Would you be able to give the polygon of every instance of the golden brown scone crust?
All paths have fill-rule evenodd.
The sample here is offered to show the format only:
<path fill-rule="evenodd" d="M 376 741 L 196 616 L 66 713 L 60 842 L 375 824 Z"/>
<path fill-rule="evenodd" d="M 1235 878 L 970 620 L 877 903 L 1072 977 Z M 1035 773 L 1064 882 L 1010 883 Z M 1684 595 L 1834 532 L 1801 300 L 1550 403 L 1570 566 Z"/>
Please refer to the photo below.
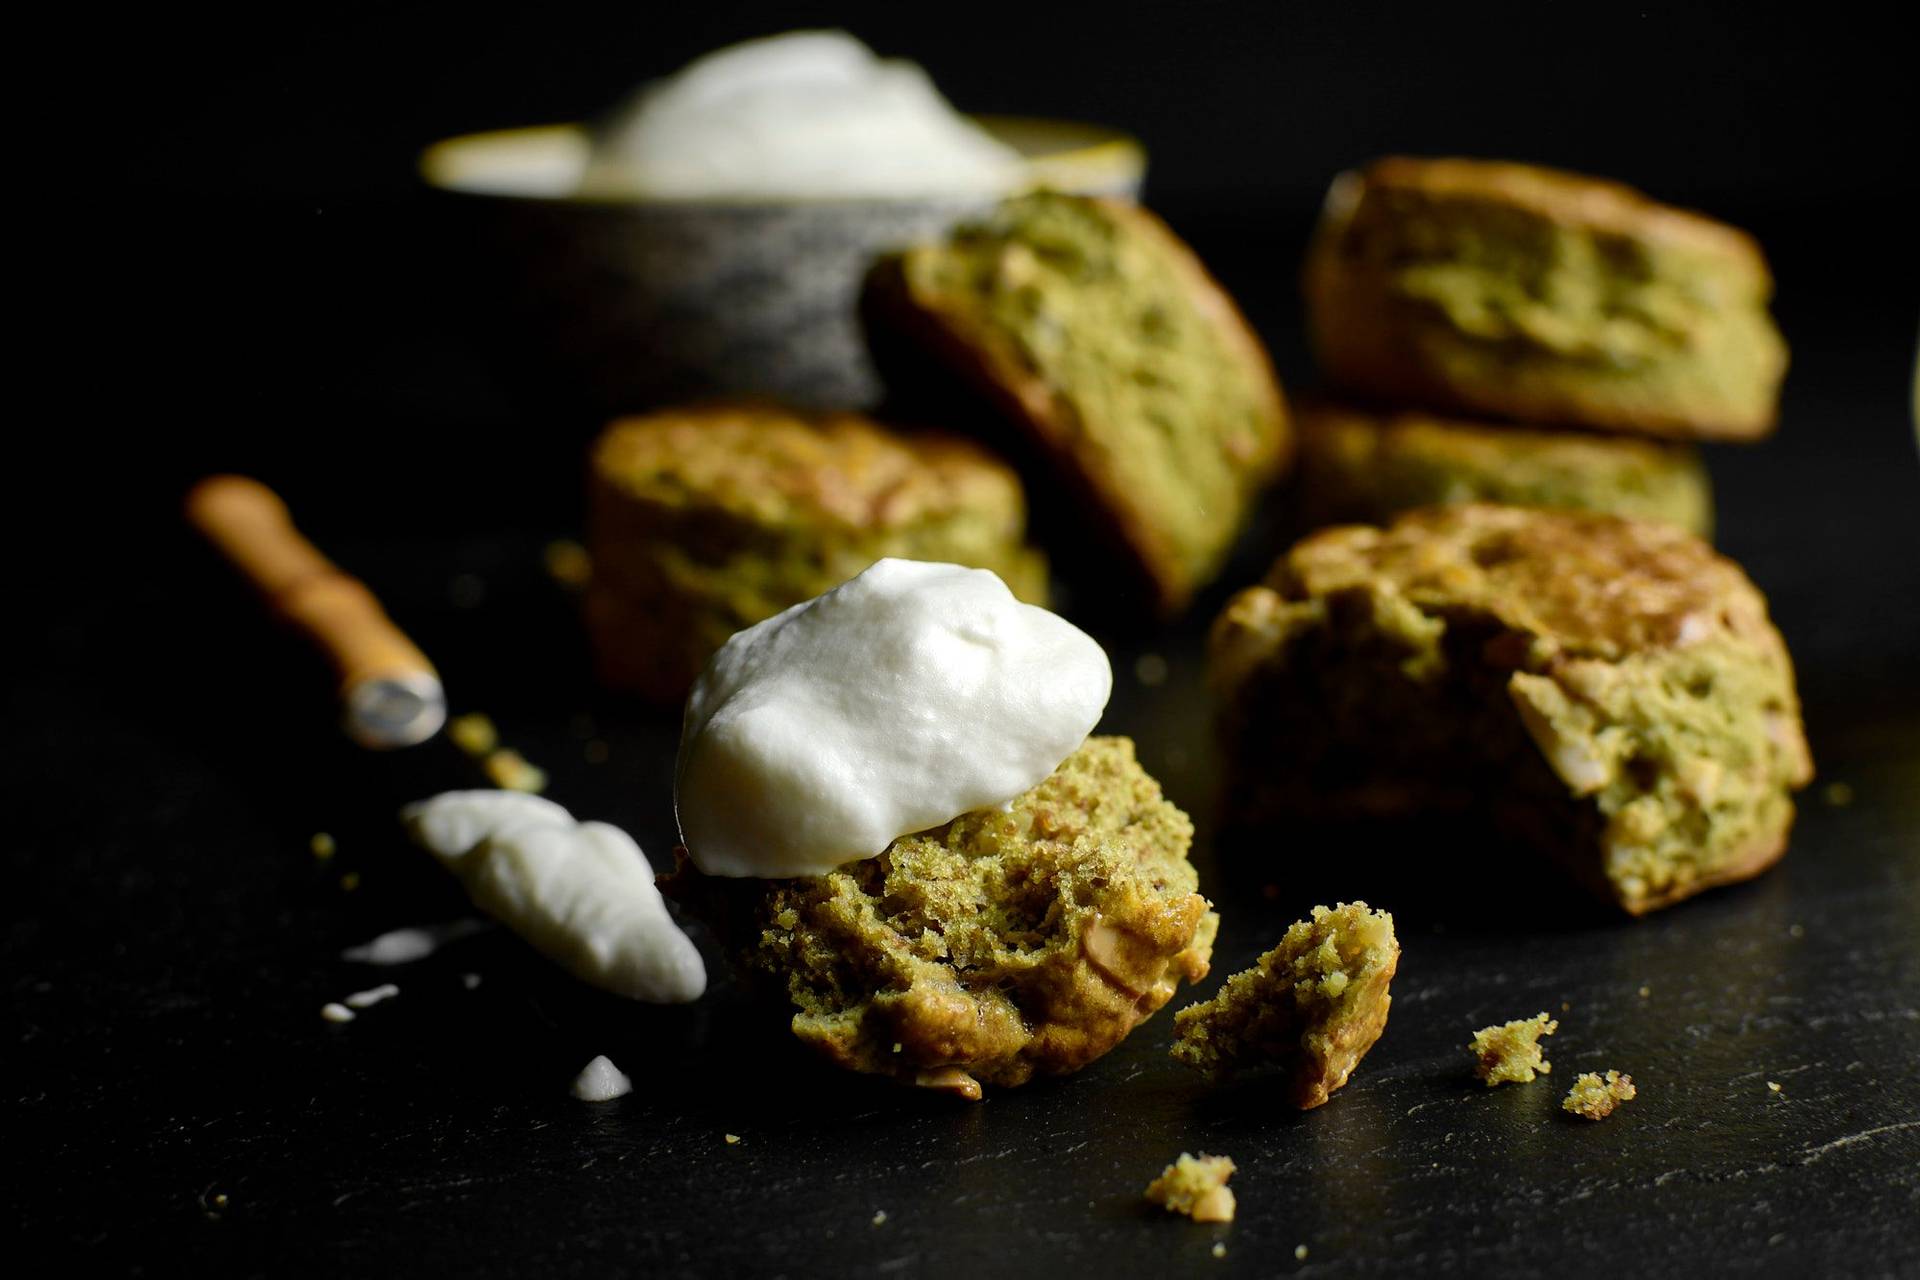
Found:
<path fill-rule="evenodd" d="M 897 432 L 859 415 L 803 413 L 763 403 L 693 406 L 615 421 L 597 440 L 590 459 L 588 541 L 592 572 L 583 607 L 601 681 L 663 704 L 679 701 L 715 650 L 733 633 L 842 583 L 885 556 L 953 562 L 996 571 L 1021 599 L 1043 604 L 1047 590 L 1045 561 L 1025 540 L 1026 505 L 1019 479 L 1010 468 L 973 442 L 942 434 Z"/>
<path fill-rule="evenodd" d="M 1312 336 L 1322 370 L 1357 396 L 1457 413 L 1684 439 L 1751 440 L 1772 430 L 1787 351 L 1766 310 L 1773 283 L 1758 247 L 1746 233 L 1691 212 L 1660 204 L 1619 183 L 1531 166 L 1481 160 L 1392 157 L 1335 180 L 1303 274 Z"/>
<path fill-rule="evenodd" d="M 1812 777 L 1790 659 L 1759 592 L 1735 564 L 1673 526 L 1576 512 L 1468 505 L 1421 509 L 1384 528 L 1334 527 L 1302 541 L 1276 567 L 1268 584 L 1241 592 L 1216 621 L 1211 658 L 1238 794 L 1258 817 L 1374 815 L 1400 817 L 1476 809 L 1633 915 L 1757 874 L 1782 854 L 1794 812 L 1790 794 Z"/>

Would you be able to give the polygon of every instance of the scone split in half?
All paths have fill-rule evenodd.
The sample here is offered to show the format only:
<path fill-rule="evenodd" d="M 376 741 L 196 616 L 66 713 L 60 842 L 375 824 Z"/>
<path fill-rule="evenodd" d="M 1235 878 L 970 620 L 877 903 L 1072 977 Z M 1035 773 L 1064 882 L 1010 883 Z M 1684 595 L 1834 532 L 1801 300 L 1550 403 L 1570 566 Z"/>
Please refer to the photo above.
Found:
<path fill-rule="evenodd" d="M 1179 981 L 1204 978 L 1218 921 L 1197 889 L 1197 875 L 1187 859 L 1193 826 L 1139 766 L 1129 739 L 1095 737 L 1007 809 L 970 812 L 936 829 L 899 838 L 882 854 L 823 875 L 771 881 L 702 879 L 683 867 L 673 892 L 707 901 L 746 971 L 791 1003 L 793 1034 L 841 1066 L 977 1098 L 983 1085 L 1009 1086 L 1078 1070 L 1108 1051 L 1171 997 Z"/>
<path fill-rule="evenodd" d="M 945 241 L 914 247 L 875 267 L 862 304 L 875 356 L 892 393 L 951 403 L 953 386 L 985 404 L 1042 457 L 1059 498 L 1091 513 L 1142 571 L 1163 611 L 1175 612 L 1219 572 L 1258 495 L 1289 460 L 1291 441 L 1284 405 L 1266 352 L 1225 293 L 1186 246 L 1154 215 L 1131 203 L 1042 192 L 1007 201 L 985 220 L 958 228 Z"/>
<path fill-rule="evenodd" d="M 1215 623 L 1210 654 L 1237 815 L 1244 820 L 1480 813 L 1633 914 L 1645 913 L 1710 887 L 1756 875 L 1783 854 L 1794 810 L 1790 794 L 1812 776 L 1789 657 L 1760 594 L 1738 567 L 1674 526 L 1579 513 L 1472 504 L 1416 510 L 1383 529 L 1357 526 L 1329 528 L 1296 544 L 1263 584 L 1238 594 Z"/>

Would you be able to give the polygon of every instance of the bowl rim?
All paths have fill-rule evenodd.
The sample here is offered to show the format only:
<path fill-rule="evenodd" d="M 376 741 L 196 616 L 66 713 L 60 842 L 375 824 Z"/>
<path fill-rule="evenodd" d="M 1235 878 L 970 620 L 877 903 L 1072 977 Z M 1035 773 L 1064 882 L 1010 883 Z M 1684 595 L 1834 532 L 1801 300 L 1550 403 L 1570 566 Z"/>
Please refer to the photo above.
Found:
<path fill-rule="evenodd" d="M 417 176 L 433 191 L 464 199 L 537 205 L 612 208 L 685 209 L 689 208 L 768 209 L 802 206 L 863 206 L 968 201 L 998 197 L 958 191 L 900 195 L 652 196 L 605 192 L 569 192 L 562 194 L 483 189 L 461 184 L 455 173 L 465 152 L 510 141 L 562 140 L 584 148 L 592 132 L 585 122 L 570 121 L 469 132 L 442 138 L 423 147 L 416 159 Z M 1005 195 L 1047 186 L 1083 194 L 1137 188 L 1144 177 L 1148 153 L 1136 137 L 1119 129 L 1080 121 L 1015 115 L 989 114 L 965 117 L 1004 140 L 1013 135 L 1057 132 L 1066 146 L 1026 153 L 1033 178 Z"/>

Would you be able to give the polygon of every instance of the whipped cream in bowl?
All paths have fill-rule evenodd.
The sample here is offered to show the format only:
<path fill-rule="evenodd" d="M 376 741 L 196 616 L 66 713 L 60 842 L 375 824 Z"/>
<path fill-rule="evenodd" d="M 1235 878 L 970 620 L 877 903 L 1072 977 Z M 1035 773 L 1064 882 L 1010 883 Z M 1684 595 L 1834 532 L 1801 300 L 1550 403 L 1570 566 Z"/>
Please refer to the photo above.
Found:
<path fill-rule="evenodd" d="M 501 343 L 495 358 L 534 367 L 570 398 L 585 394 L 609 414 L 684 399 L 750 393 L 820 408 L 867 406 L 882 393 L 856 320 L 859 282 L 880 253 L 936 235 L 1018 190 L 1038 186 L 1130 198 L 1140 187 L 1146 159 L 1137 141 L 1109 128 L 1067 121 L 970 117 L 950 104 L 918 65 L 881 57 L 843 32 L 800 31 L 721 49 L 645 86 L 601 121 L 504 130 L 445 139 L 422 152 L 421 174 L 444 198 L 434 207 L 450 223 L 448 242 L 484 246 L 488 257 L 465 264 L 475 277 L 510 276 L 488 291 L 509 309 L 475 326 Z"/>
<path fill-rule="evenodd" d="M 707 55 L 644 90 L 601 129 L 580 182 L 582 192 L 600 195 L 706 199 L 915 196 L 942 193 L 1001 194 L 1025 180 L 1022 153 L 955 111 L 922 68 L 908 61 L 879 59 L 868 47 L 842 31 L 801 31 L 742 43 Z"/>
<path fill-rule="evenodd" d="M 781 877 L 820 874 L 851 861 L 878 856 L 897 837 L 930 828 L 976 809 L 1002 807 L 1044 779 L 1087 738 L 1103 712 L 1113 685 L 1110 663 L 1096 640 L 1047 610 L 1020 602 L 991 571 L 886 558 L 836 589 L 736 634 L 717 654 L 689 696 L 676 771 L 675 804 L 683 844 L 700 872 L 723 877 Z"/>

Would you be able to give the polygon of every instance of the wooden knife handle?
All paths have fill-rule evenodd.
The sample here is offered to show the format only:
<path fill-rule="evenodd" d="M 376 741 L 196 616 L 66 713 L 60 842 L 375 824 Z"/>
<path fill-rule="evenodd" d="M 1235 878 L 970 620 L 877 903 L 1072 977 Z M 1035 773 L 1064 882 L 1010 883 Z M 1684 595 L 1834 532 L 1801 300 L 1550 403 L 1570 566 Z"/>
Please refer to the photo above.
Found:
<path fill-rule="evenodd" d="M 368 588 L 333 564 L 297 530 L 283 501 L 269 487 L 246 477 L 219 474 L 196 483 L 186 498 L 186 517 L 254 585 L 275 612 L 310 638 L 331 659 L 345 692 L 366 681 L 436 674 L 424 654 L 397 628 Z"/>

